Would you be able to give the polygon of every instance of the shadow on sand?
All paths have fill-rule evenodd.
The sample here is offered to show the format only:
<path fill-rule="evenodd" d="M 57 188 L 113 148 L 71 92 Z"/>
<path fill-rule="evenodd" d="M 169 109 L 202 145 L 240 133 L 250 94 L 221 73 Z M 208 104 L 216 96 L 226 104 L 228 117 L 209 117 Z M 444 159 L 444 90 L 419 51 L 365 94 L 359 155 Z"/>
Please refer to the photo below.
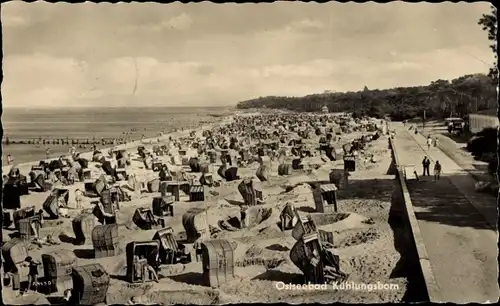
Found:
<path fill-rule="evenodd" d="M 302 274 L 294 273 L 289 273 L 276 270 L 269 270 L 253 278 L 253 280 L 264 280 L 276 282 L 283 282 L 287 284 L 303 284 L 304 282 L 304 277 Z"/>
<path fill-rule="evenodd" d="M 74 253 L 77 258 L 84 259 L 91 259 L 95 258 L 95 254 L 93 249 L 76 249 L 75 248 Z"/>
<path fill-rule="evenodd" d="M 61 242 L 76 245 L 76 239 L 65 234 L 61 234 L 57 237 L 59 238 Z"/>
<path fill-rule="evenodd" d="M 194 272 L 190 272 L 188 273 L 172 276 L 167 276 L 174 281 L 184 283 L 191 285 L 205 286 L 203 275 L 200 273 Z"/>
<path fill-rule="evenodd" d="M 233 205 L 240 206 L 244 205 L 244 202 L 235 200 L 233 200 L 225 198 L 224 200 L 228 202 L 229 204 Z"/>
<path fill-rule="evenodd" d="M 274 245 L 267 246 L 266 249 L 273 251 L 277 251 L 282 252 L 290 251 L 290 249 L 288 247 L 280 245 L 281 244 L 272 244 Z"/>

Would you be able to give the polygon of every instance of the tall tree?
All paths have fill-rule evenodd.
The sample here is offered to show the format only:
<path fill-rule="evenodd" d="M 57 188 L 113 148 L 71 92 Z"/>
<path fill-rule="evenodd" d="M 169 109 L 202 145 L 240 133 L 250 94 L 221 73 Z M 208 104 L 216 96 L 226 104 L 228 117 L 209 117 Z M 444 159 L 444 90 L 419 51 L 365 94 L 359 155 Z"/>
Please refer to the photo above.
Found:
<path fill-rule="evenodd" d="M 489 76 L 493 79 L 495 83 L 498 83 L 497 51 L 496 39 L 497 37 L 497 11 L 496 7 L 492 6 L 492 12 L 489 14 L 483 14 L 478 23 L 478 24 L 482 26 L 482 29 L 488 33 L 488 39 L 493 43 L 489 46 L 494 51 L 496 63 L 495 61 L 494 67 L 490 68 Z"/>

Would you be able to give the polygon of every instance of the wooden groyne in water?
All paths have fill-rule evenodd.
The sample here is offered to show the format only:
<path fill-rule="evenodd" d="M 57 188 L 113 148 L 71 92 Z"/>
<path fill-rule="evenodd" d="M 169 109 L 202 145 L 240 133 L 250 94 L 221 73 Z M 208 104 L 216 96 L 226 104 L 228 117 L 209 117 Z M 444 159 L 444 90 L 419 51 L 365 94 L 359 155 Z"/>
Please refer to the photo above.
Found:
<path fill-rule="evenodd" d="M 51 139 L 29 138 L 19 139 L 15 139 L 4 138 L 2 141 L 2 145 L 65 145 L 94 145 L 92 144 L 101 145 L 114 145 L 123 144 L 127 142 L 133 141 L 134 139 L 113 138 L 93 139 L 81 138 Z"/>
<path fill-rule="evenodd" d="M 2 139 L 2 145 L 8 146 L 9 145 L 64 145 L 70 146 L 91 145 L 119 145 L 134 141 L 141 140 L 140 136 L 133 137 L 128 137 L 124 138 L 122 137 L 111 138 L 113 137 L 99 138 L 100 139 L 94 138 L 40 138 L 42 137 L 34 138 L 19 138 L 13 139 L 6 137 Z M 166 132 L 169 133 L 176 132 L 178 129 L 173 129 Z M 165 133 L 160 133 L 156 137 L 160 137 Z M 147 138 L 154 138 L 154 137 L 148 136 Z M 143 137 L 142 139 L 144 139 L 147 137 Z"/>

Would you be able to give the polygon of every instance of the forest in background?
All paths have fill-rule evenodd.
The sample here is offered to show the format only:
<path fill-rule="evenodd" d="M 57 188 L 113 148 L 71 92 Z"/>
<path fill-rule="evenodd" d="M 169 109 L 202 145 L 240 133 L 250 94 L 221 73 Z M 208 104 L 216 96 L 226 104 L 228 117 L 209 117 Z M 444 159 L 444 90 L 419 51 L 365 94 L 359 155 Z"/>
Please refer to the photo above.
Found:
<path fill-rule="evenodd" d="M 426 118 L 444 118 L 452 115 L 462 117 L 470 113 L 483 110 L 497 108 L 497 101 L 498 71 L 496 63 L 490 70 L 488 74 L 474 74 L 462 76 L 452 80 L 437 80 L 426 86 L 402 87 L 387 89 L 378 89 L 370 90 L 365 86 L 363 90 L 355 92 L 327 92 L 319 94 L 313 94 L 302 97 L 268 96 L 240 102 L 236 106 L 240 109 L 260 108 L 283 109 L 302 112 L 320 112 L 323 106 L 327 106 L 330 112 L 352 112 L 355 117 L 365 115 L 380 118 L 387 116 L 396 121 L 421 117 L 425 114 Z M 489 40 L 493 43 L 490 46 L 494 53 L 496 61 L 496 39 L 497 25 L 496 9 L 492 6 L 492 13 L 484 14 L 478 23 L 488 35 Z"/>

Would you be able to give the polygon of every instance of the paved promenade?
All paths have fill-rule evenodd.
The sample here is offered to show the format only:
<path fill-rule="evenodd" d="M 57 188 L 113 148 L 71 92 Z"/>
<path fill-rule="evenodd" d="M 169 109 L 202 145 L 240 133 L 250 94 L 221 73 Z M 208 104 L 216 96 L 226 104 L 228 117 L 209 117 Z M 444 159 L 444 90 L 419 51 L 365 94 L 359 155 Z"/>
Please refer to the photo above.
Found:
<path fill-rule="evenodd" d="M 434 277 L 439 288 L 439 299 L 444 302 L 464 303 L 475 302 L 480 303 L 497 301 L 500 294 L 498 286 L 498 255 L 496 226 L 497 214 L 496 198 L 474 192 L 475 179 L 462 169 L 445 154 L 435 147 L 428 150 L 423 136 L 411 134 L 402 124 L 395 123 L 391 126 L 397 133 L 394 143 L 398 156 L 400 165 L 414 165 L 421 181 L 411 180 L 407 181 L 410 196 Z M 441 181 L 434 181 L 432 177 L 422 177 L 422 158 L 427 155 L 431 160 L 431 176 L 435 160 L 439 160 L 443 168 Z"/>

